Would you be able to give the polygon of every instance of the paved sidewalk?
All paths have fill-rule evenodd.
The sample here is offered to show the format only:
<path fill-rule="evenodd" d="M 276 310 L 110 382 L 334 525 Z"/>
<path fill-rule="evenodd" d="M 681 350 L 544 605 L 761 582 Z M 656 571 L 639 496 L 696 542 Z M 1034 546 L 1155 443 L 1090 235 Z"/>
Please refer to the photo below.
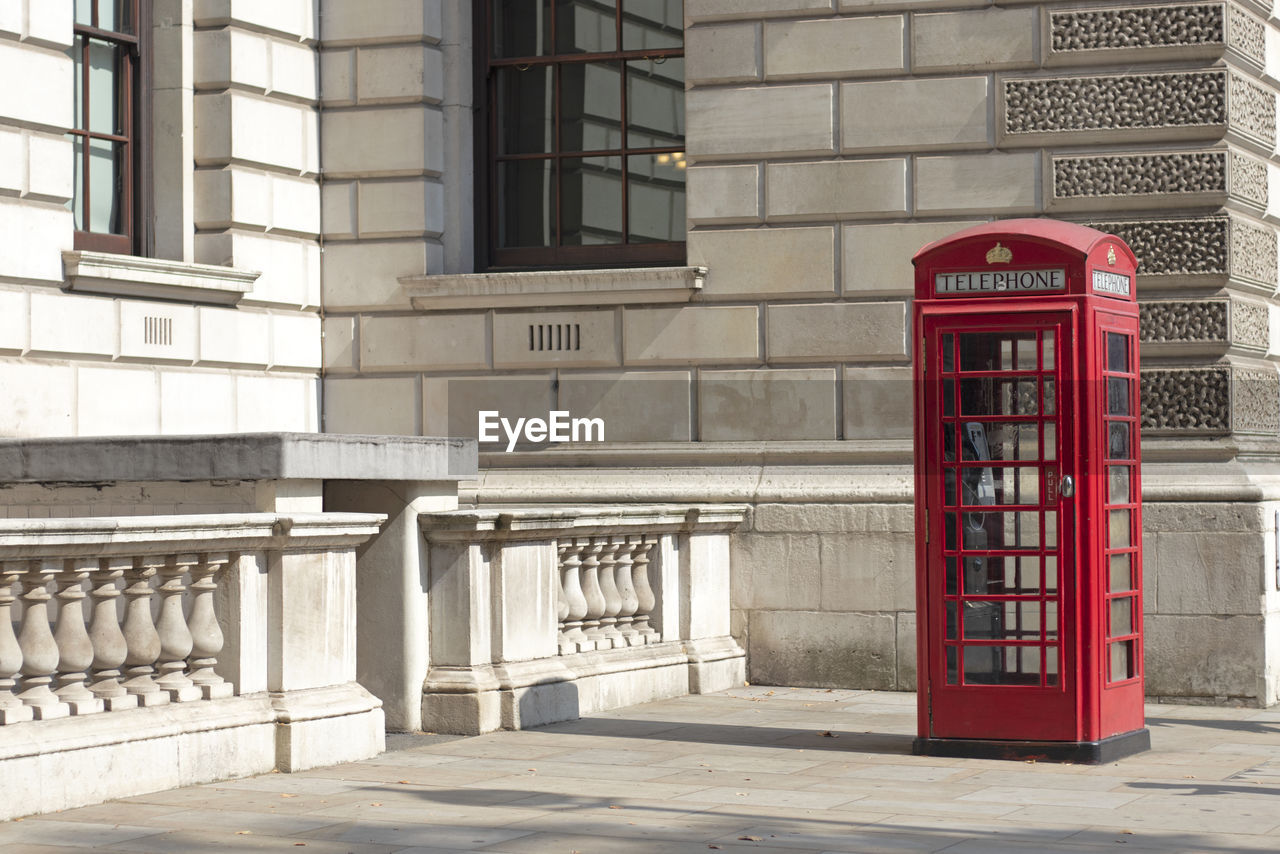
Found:
<path fill-rule="evenodd" d="M 950 854 L 996 854 L 1141 850 L 1175 853 L 1280 850 L 1280 711 L 1181 706 L 1148 706 L 1153 750 L 1112 765 L 1087 766 L 913 757 L 914 698 L 911 694 L 752 687 L 649 704 L 540 729 L 473 737 L 392 736 L 390 752 L 365 762 L 175 790 L 0 825 L 0 850 L 7 852 L 81 852 L 90 847 L 120 852 L 413 852 L 623 852 L 900 852 L 946 851 Z"/>

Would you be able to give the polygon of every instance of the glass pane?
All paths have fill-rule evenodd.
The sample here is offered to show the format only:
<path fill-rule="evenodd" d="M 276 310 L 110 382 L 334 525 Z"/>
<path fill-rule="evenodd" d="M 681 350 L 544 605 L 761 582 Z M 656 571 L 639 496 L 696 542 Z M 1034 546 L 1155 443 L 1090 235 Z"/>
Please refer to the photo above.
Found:
<path fill-rule="evenodd" d="M 1044 622 L 1045 638 L 1052 640 L 1057 639 L 1059 634 L 1058 627 L 1058 605 L 1056 601 L 1049 601 L 1045 603 Z"/>
<path fill-rule="evenodd" d="M 1129 336 L 1110 332 L 1106 334 L 1107 346 L 1107 371 L 1129 373 L 1128 343 Z"/>
<path fill-rule="evenodd" d="M 122 144 L 96 139 L 90 139 L 89 186 L 89 231 L 104 233 L 123 233 L 121 198 L 121 158 L 124 148 Z"/>
<path fill-rule="evenodd" d="M 683 45 L 683 4 L 677 0 L 623 0 L 623 50 L 634 50 L 652 48 L 675 48 Z"/>
<path fill-rule="evenodd" d="M 628 157 L 628 242 L 681 241 L 685 240 L 685 162 L 682 155 L 678 160 L 669 154 L 637 155 Z"/>
<path fill-rule="evenodd" d="M 1134 589 L 1132 578 L 1132 563 L 1133 553 L 1125 552 L 1126 553 L 1113 554 L 1109 556 L 1109 592 L 1122 592 Z"/>
<path fill-rule="evenodd" d="M 983 378 L 963 378 L 961 382 L 961 414 L 970 415 L 1037 415 L 1037 382 L 1033 379 L 1024 380 Z"/>
<path fill-rule="evenodd" d="M 1044 449 L 1043 458 L 1047 461 L 1052 461 L 1057 459 L 1056 451 L 1057 449 L 1056 440 L 1056 424 L 1052 422 L 1048 422 L 1043 425 L 1044 435 Z"/>
<path fill-rule="evenodd" d="M 1130 547 L 1130 510 L 1113 510 L 1108 512 L 1109 522 L 1109 547 L 1114 549 Z"/>
<path fill-rule="evenodd" d="M 622 243 L 622 157 L 615 157 L 567 158 L 561 161 L 561 245 L 597 245 Z"/>
<path fill-rule="evenodd" d="M 74 5 L 74 23 L 78 25 L 89 26 L 94 24 L 92 19 L 94 0 L 75 0 Z"/>
<path fill-rule="evenodd" d="M 504 67 L 495 69 L 496 78 L 498 154 L 551 153 L 554 149 L 554 95 L 552 67 Z"/>
<path fill-rule="evenodd" d="M 1045 684 L 1051 686 L 1057 685 L 1059 677 L 1058 654 L 1058 650 L 1056 646 L 1050 646 L 1045 649 Z"/>
<path fill-rule="evenodd" d="M 617 48 L 616 25 L 616 2 L 612 0 L 558 0 L 556 7 L 556 40 L 558 53 L 591 53 L 614 52 Z"/>
<path fill-rule="evenodd" d="M 73 197 L 70 203 L 73 212 L 74 226 L 75 230 L 85 230 L 84 217 L 84 175 L 83 152 L 83 137 L 73 136 L 72 139 L 74 162 L 73 170 L 74 182 Z"/>
<path fill-rule="evenodd" d="M 998 512 L 964 512 L 964 548 L 977 550 L 994 549 L 1040 549 L 1040 515 L 1035 511 Z"/>
<path fill-rule="evenodd" d="M 955 457 L 955 433 L 956 425 L 951 423 L 946 423 L 941 427 L 944 447 L 943 452 L 945 461 L 954 461 Z"/>
<path fill-rule="evenodd" d="M 527 160 L 499 163 L 497 171 L 499 220 L 498 225 L 498 244 L 500 248 L 521 247 L 544 247 L 555 245 L 555 210 L 556 202 L 554 162 L 550 160 Z"/>
<path fill-rule="evenodd" d="M 945 513 L 943 522 L 944 528 L 943 532 L 944 540 L 944 547 L 948 550 L 954 550 L 956 547 L 956 532 L 957 516 L 953 513 Z"/>
<path fill-rule="evenodd" d="M 946 667 L 947 673 L 946 678 L 947 684 L 954 685 L 958 683 L 957 647 L 952 646 L 946 646 Z"/>
<path fill-rule="evenodd" d="M 963 652 L 964 682 L 968 684 L 1035 685 L 1040 684 L 1040 650 L 1035 647 L 1001 646 L 965 646 Z"/>
<path fill-rule="evenodd" d="M 942 370 L 945 372 L 950 372 L 954 370 L 954 336 L 951 334 L 946 334 L 942 336 Z"/>
<path fill-rule="evenodd" d="M 1109 644 L 1110 659 L 1109 676 L 1111 681 L 1119 681 L 1133 677 L 1135 673 L 1133 650 L 1135 641 L 1129 640 Z"/>
<path fill-rule="evenodd" d="M 1046 555 L 1044 558 L 1044 588 L 1046 593 L 1051 594 L 1056 593 L 1058 588 L 1058 564 L 1056 555 Z"/>
<path fill-rule="evenodd" d="M 124 130 L 120 125 L 121 117 L 118 112 L 117 80 L 117 47 L 109 43 L 94 39 L 89 39 L 89 107 L 88 128 L 95 133 L 120 134 Z"/>
<path fill-rule="evenodd" d="M 1128 635 L 1133 633 L 1132 604 L 1135 599 L 1128 597 L 1111 600 L 1109 607 L 1109 636 L 1114 637 Z"/>
<path fill-rule="evenodd" d="M 953 416 L 955 413 L 955 381 L 951 379 L 944 379 L 942 383 L 942 392 L 943 396 L 942 407 L 944 416 Z"/>
<path fill-rule="evenodd" d="M 944 473 L 944 504 L 949 507 L 954 507 L 958 505 L 956 488 L 957 478 L 957 474 L 956 470 L 952 468 L 947 468 Z"/>
<path fill-rule="evenodd" d="M 74 115 L 73 126 L 77 129 L 84 129 L 83 78 L 83 58 L 84 36 L 76 36 L 74 44 L 67 52 L 73 62 L 73 105 Z"/>
<path fill-rule="evenodd" d="M 1027 640 L 1040 640 L 1042 608 L 1040 601 L 1011 601 L 1005 602 L 973 601 L 964 601 L 964 633 L 966 639 Z"/>
<path fill-rule="evenodd" d="M 947 595 L 955 595 L 957 591 L 957 558 L 948 556 L 945 560 L 945 572 L 946 574 L 944 586 Z"/>
<path fill-rule="evenodd" d="M 952 601 L 945 602 L 945 640 L 958 640 L 957 602 Z"/>
<path fill-rule="evenodd" d="M 963 588 L 965 595 L 1032 595 L 1038 593 L 1039 583 L 1039 558 L 1029 556 L 967 556 L 963 558 L 964 573 Z"/>
<path fill-rule="evenodd" d="M 1130 415 L 1130 379 L 1121 377 L 1107 377 L 1108 414 L 1115 415 Z"/>
<path fill-rule="evenodd" d="M 1112 459 L 1131 459 L 1130 442 L 1130 426 L 1128 422 L 1122 422 L 1108 421 L 1108 437 L 1107 458 Z"/>
<path fill-rule="evenodd" d="M 1044 548 L 1049 549 L 1054 549 L 1058 546 L 1057 527 L 1057 512 L 1052 510 L 1046 510 L 1044 516 Z"/>
<path fill-rule="evenodd" d="M 974 469 L 970 468 L 962 469 L 965 482 L 977 481 L 983 471 L 990 472 L 994 482 L 994 503 L 1000 505 L 1039 505 L 1039 469 L 1028 467 L 1002 467 L 1004 468 Z"/>
<path fill-rule="evenodd" d="M 1042 369 L 1048 371 L 1054 369 L 1055 361 L 1054 347 L 1055 335 L 1052 330 L 1047 330 L 1042 333 Z"/>
<path fill-rule="evenodd" d="M 1035 349 L 1035 333 L 1003 334 L 984 332 L 982 333 L 960 333 L 960 367 L 961 371 L 1036 370 Z"/>
<path fill-rule="evenodd" d="M 493 56 L 499 58 L 548 55 L 551 51 L 550 27 L 550 0 L 529 0 L 519 3 L 511 3 L 504 0 L 496 0 L 493 4 Z"/>
<path fill-rule="evenodd" d="M 1130 469 L 1126 466 L 1108 466 L 1108 503 L 1115 504 L 1126 504 L 1131 502 L 1130 493 Z"/>
<path fill-rule="evenodd" d="M 560 87 L 561 108 L 560 143 L 562 151 L 612 150 L 622 148 L 621 119 L 620 64 L 616 62 L 570 63 L 561 66 Z"/>
<path fill-rule="evenodd" d="M 683 147 L 685 135 L 684 59 L 677 57 L 635 60 L 627 62 L 627 100 L 628 146 L 633 148 L 648 147 Z"/>
<path fill-rule="evenodd" d="M 1043 380 L 1043 413 L 1046 415 L 1052 415 L 1056 413 L 1056 404 L 1055 385 L 1054 381 L 1050 379 Z"/>

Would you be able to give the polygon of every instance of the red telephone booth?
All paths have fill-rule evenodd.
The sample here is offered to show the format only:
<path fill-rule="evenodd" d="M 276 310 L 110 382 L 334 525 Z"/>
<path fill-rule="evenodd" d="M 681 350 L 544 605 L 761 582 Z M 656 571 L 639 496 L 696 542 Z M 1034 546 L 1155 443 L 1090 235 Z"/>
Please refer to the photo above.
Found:
<path fill-rule="evenodd" d="M 1138 308 L 1134 297 L 1135 256 L 1121 239 L 1084 226 L 1045 219 L 1005 220 L 970 228 L 924 247 L 915 255 L 914 374 L 919 717 L 916 753 L 1103 763 L 1150 747 L 1143 715 L 1142 616 L 1138 388 Z"/>

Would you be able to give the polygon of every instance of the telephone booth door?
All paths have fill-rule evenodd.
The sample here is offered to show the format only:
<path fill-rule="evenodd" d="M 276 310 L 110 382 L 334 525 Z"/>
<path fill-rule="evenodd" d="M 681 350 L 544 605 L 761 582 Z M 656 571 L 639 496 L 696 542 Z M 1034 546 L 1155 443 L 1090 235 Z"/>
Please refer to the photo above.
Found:
<path fill-rule="evenodd" d="M 927 409 L 939 415 L 925 424 L 926 505 L 941 511 L 928 513 L 926 585 L 928 631 L 929 738 L 1074 740 L 1078 689 L 1074 675 L 1077 532 L 1073 461 L 1076 453 L 1075 396 L 1076 311 L 1063 310 L 925 317 L 923 326 Z"/>

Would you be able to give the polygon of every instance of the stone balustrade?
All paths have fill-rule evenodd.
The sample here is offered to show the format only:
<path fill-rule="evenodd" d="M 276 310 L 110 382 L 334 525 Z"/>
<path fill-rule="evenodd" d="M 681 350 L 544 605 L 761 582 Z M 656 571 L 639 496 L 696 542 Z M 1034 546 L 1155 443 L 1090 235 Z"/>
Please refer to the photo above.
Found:
<path fill-rule="evenodd" d="M 382 703 L 356 682 L 356 548 L 378 532 L 385 516 L 350 513 L 208 515 L 0 520 L 0 779 L 20 782 L 0 800 L 0 819 L 193 783 L 276 770 L 292 770 L 371 756 L 384 748 Z"/>
<path fill-rule="evenodd" d="M 734 505 L 598 505 L 585 507 L 481 509 L 420 514 L 418 522 L 427 541 L 430 608 L 428 649 L 430 660 L 422 701 L 423 728 L 444 732 L 470 733 L 530 726 L 662 697 L 720 690 L 742 683 L 744 652 L 729 635 L 729 535 L 743 520 L 746 508 Z"/>

